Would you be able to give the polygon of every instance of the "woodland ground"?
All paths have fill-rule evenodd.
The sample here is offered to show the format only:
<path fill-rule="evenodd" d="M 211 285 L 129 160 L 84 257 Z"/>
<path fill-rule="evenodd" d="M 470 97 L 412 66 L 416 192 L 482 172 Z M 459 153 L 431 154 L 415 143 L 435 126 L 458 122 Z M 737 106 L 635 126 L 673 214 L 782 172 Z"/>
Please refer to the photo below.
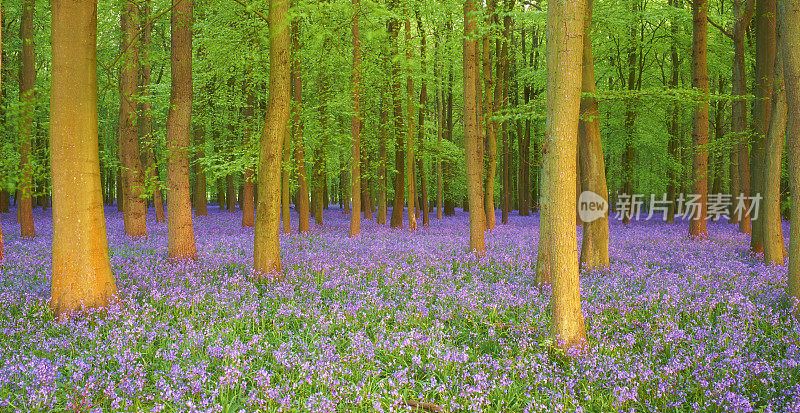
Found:
<path fill-rule="evenodd" d="M 786 267 L 766 268 L 747 251 L 748 238 L 726 222 L 709 224 L 710 241 L 689 241 L 686 223 L 637 222 L 626 228 L 614 220 L 611 230 L 611 270 L 582 274 L 581 286 L 591 352 L 570 359 L 556 353 L 549 344 L 549 291 L 533 286 L 539 218 L 511 216 L 510 222 L 487 234 L 487 257 L 478 260 L 466 251 L 469 223 L 464 212 L 411 233 L 364 222 L 361 238 L 347 239 L 349 217 L 334 209 L 325 212 L 325 225 L 306 236 L 281 236 L 285 280 L 272 285 L 251 283 L 253 230 L 240 227 L 241 213 L 220 212 L 213 206 L 209 217 L 194 217 L 200 259 L 196 263 L 172 264 L 166 261 L 166 224 L 155 224 L 151 208 L 147 240 L 125 239 L 120 212 L 106 209 L 112 263 L 122 300 L 105 314 L 83 314 L 61 323 L 48 313 L 51 224 L 49 213 L 36 212 L 37 238 L 22 241 L 12 213 L 1 215 L 7 253 L 0 280 L 0 411 L 404 411 L 407 401 L 428 401 L 451 411 L 800 411 L 800 324 L 791 317 L 785 294 Z"/>

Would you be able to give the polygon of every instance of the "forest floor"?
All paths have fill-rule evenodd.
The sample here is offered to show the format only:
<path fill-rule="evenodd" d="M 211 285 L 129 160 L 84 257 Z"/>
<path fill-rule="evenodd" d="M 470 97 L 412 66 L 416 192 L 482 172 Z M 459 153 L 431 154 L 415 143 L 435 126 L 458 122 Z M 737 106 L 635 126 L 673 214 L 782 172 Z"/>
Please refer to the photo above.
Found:
<path fill-rule="evenodd" d="M 787 267 L 768 268 L 747 251 L 748 239 L 726 223 L 709 223 L 709 241 L 689 241 L 686 223 L 637 222 L 627 227 L 612 221 L 610 270 L 581 274 L 581 288 L 591 351 L 569 359 L 553 350 L 549 328 L 549 291 L 533 285 L 539 218 L 511 216 L 509 224 L 487 233 L 487 256 L 478 260 L 466 251 L 469 221 L 463 212 L 411 233 L 364 222 L 360 238 L 347 239 L 349 217 L 334 209 L 324 212 L 325 225 L 306 236 L 280 236 L 285 280 L 272 284 L 251 283 L 253 229 L 240 227 L 241 213 L 222 212 L 210 205 L 211 216 L 194 218 L 200 259 L 195 263 L 173 264 L 166 260 L 166 224 L 156 224 L 150 209 L 147 239 L 125 239 L 117 208 L 106 208 L 112 264 L 122 300 L 105 313 L 85 313 L 60 323 L 48 311 L 52 223 L 48 212 L 36 212 L 36 239 L 21 241 L 13 213 L 1 215 L 7 253 L 0 278 L 0 410 L 41 411 L 405 411 L 417 401 L 448 411 L 800 411 L 800 324 L 791 317 L 785 291 Z"/>

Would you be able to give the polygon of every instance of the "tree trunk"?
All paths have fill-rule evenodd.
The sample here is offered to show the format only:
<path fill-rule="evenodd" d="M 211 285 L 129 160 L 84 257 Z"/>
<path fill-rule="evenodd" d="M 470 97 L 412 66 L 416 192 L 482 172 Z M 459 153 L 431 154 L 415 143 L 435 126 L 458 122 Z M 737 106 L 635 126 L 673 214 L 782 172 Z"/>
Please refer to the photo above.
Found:
<path fill-rule="evenodd" d="M 298 232 L 302 234 L 310 231 L 310 216 L 309 193 L 305 163 L 304 146 L 302 140 L 302 66 L 299 40 L 300 34 L 299 20 L 294 20 L 291 25 L 292 31 L 292 86 L 292 119 L 295 162 L 297 166 L 297 173 L 298 189 L 296 195 L 296 208 L 298 212 Z"/>
<path fill-rule="evenodd" d="M 597 99 L 591 96 L 581 98 L 580 109 L 580 118 L 578 132 L 579 164 L 581 172 L 581 191 L 590 191 L 597 195 L 608 205 L 608 193 L 599 120 L 599 109 Z M 595 219 L 584 221 L 583 236 L 580 257 L 580 266 L 590 269 L 609 267 L 609 253 L 608 249 L 609 239 L 608 214 L 605 212 Z M 593 61 L 593 55 L 590 36 L 593 10 L 593 0 L 586 0 L 582 66 L 582 92 L 588 95 L 596 95 L 596 82 Z"/>
<path fill-rule="evenodd" d="M 53 218 L 52 277 L 50 306 L 55 315 L 63 315 L 82 308 L 105 306 L 117 293 L 109 259 L 105 222 L 101 196 L 98 139 L 96 55 L 97 11 L 96 1 L 73 1 L 55 0 L 51 3 L 52 13 L 52 72 L 50 110 L 50 159 L 52 171 L 53 199 Z"/>
<path fill-rule="evenodd" d="M 167 204 L 169 241 L 168 242 L 168 257 L 172 259 L 195 259 L 197 255 L 193 227 L 191 205 L 189 153 L 191 149 L 190 142 L 192 103 L 193 88 L 192 83 L 192 42 L 193 0 L 173 0 L 171 19 L 171 61 L 172 87 L 169 112 L 167 122 Z"/>
<path fill-rule="evenodd" d="M 281 202 L 282 232 L 285 234 L 291 234 L 291 195 L 290 184 L 291 162 L 291 130 L 287 127 L 287 132 L 284 136 L 283 146 L 281 192 Z M 250 199 L 250 209 L 245 212 L 247 223 L 243 220 L 243 225 L 250 226 L 254 226 L 254 221 L 248 217 L 254 217 L 254 189 L 252 179 L 255 174 L 252 170 L 245 171 L 245 203 L 243 206 L 243 211 L 247 205 L 247 200 Z M 251 191 L 248 199 L 248 184 Z M 246 181 L 248 176 L 250 176 L 250 182 Z"/>
<path fill-rule="evenodd" d="M 800 55 L 796 52 L 800 47 L 800 0 L 784 0 L 781 5 L 782 34 L 780 38 L 783 58 L 788 120 L 787 135 L 787 147 L 789 154 L 789 167 L 791 198 L 791 214 L 792 224 L 790 228 L 789 262 L 788 277 L 788 295 L 795 303 L 795 316 L 800 318 L 800 305 L 796 304 L 800 297 L 800 225 L 797 225 L 800 214 L 800 162 L 796 162 L 800 157 Z"/>
<path fill-rule="evenodd" d="M 756 30 L 755 98 L 753 112 L 753 139 L 750 162 L 750 197 L 763 197 L 765 171 L 764 167 L 766 138 L 771 112 L 771 101 L 773 85 L 773 72 L 776 50 L 776 0 L 757 0 L 755 12 Z M 763 219 L 757 219 L 755 215 L 751 220 L 752 235 L 750 249 L 755 253 L 763 252 L 764 234 Z M 753 214 L 763 215 L 754 210 Z"/>
<path fill-rule="evenodd" d="M 33 181 L 32 146 L 33 125 L 35 106 L 35 80 L 36 76 L 34 42 L 34 12 L 35 0 L 24 0 L 20 31 L 20 37 L 22 41 L 22 47 L 20 63 L 21 80 L 20 85 L 21 116 L 20 129 L 20 162 L 21 170 L 18 186 L 19 196 L 17 202 L 17 217 L 21 227 L 21 237 L 35 237 L 35 231 L 33 219 Z"/>
<path fill-rule="evenodd" d="M 480 120 L 477 108 L 480 93 L 477 86 L 479 81 L 478 54 L 478 49 L 476 16 L 476 5 L 475 0 L 466 0 L 464 7 L 464 49 L 463 53 L 464 99 L 464 123 L 467 189 L 469 209 L 470 236 L 469 249 L 477 255 L 482 256 L 485 252 L 484 234 L 486 217 L 483 208 L 483 195 L 482 186 L 483 164 L 481 154 L 482 144 L 479 137 Z"/>
<path fill-rule="evenodd" d="M 137 35 L 138 9 L 134 1 L 127 1 L 121 17 L 122 30 L 123 34 L 122 50 L 125 50 L 120 78 L 120 93 L 119 144 L 124 172 L 124 196 L 123 213 L 125 233 L 127 236 L 138 237 L 146 236 L 146 201 L 143 196 L 144 184 L 144 176 L 140 156 L 139 142 L 136 127 L 136 107 L 139 59 L 139 45 Z"/>
<path fill-rule="evenodd" d="M 693 168 L 694 177 L 693 194 L 699 195 L 699 213 L 692 215 L 688 234 L 693 237 L 706 238 L 707 234 L 706 222 L 707 216 L 708 178 L 709 104 L 709 92 L 707 58 L 707 17 L 708 5 L 707 0 L 696 0 L 692 4 L 693 26 L 692 73 L 692 86 L 700 91 L 701 97 L 695 108 L 692 137 L 694 149 Z"/>
<path fill-rule="evenodd" d="M 408 185 L 408 206 L 409 228 L 412 232 L 417 229 L 416 210 L 417 193 L 416 192 L 416 181 L 414 168 L 415 152 L 414 145 L 415 139 L 414 98 L 415 94 L 412 73 L 412 66 L 408 64 L 407 72 L 406 93 L 407 119 L 406 117 L 407 129 L 406 138 L 407 142 L 406 155 L 406 169 Z M 413 59 L 413 54 L 411 42 L 410 19 L 406 18 L 405 23 L 406 59 L 410 63 Z"/>
<path fill-rule="evenodd" d="M 754 12 L 754 0 L 747 0 L 747 4 L 743 11 L 743 0 L 734 0 L 734 30 L 733 34 L 734 54 L 732 85 L 732 95 L 740 97 L 732 101 L 732 132 L 737 140 L 734 147 L 738 178 L 737 192 L 733 198 L 734 205 L 739 202 L 740 196 L 747 212 L 749 205 L 749 200 L 745 198 L 750 194 L 750 170 L 748 144 L 748 139 L 744 136 L 747 131 L 747 105 L 744 97 L 747 93 L 745 36 Z M 738 222 L 738 228 L 741 233 L 751 233 L 751 220 L 749 215 L 745 214 L 735 218 Z"/>
<path fill-rule="evenodd" d="M 140 60 L 141 64 L 141 84 L 140 93 L 144 97 L 140 105 L 139 128 L 140 141 L 145 142 L 146 147 L 145 152 L 145 180 L 149 183 L 153 182 L 153 203 L 155 211 L 156 222 L 163 223 L 166 219 L 162 194 L 157 164 L 155 157 L 152 121 L 152 113 L 149 92 L 151 80 L 151 69 L 148 56 L 151 39 L 152 22 L 150 20 L 150 10 L 151 6 L 149 1 L 144 1 L 142 5 L 142 14 L 140 18 L 142 27 Z"/>
<path fill-rule="evenodd" d="M 234 184 L 234 173 L 229 173 L 225 176 L 226 188 L 226 193 L 227 211 L 232 213 L 236 211 L 236 188 Z"/>
<path fill-rule="evenodd" d="M 393 17 L 388 20 L 388 30 L 390 41 L 390 54 L 389 59 L 392 64 L 392 89 L 391 93 L 393 105 L 393 120 L 394 128 L 392 133 L 395 137 L 396 142 L 395 153 L 395 167 L 397 170 L 394 183 L 394 196 L 393 209 L 390 224 L 390 228 L 401 228 L 403 224 L 404 196 L 405 186 L 405 164 L 404 143 L 402 135 L 402 106 L 400 94 L 400 68 L 396 58 L 398 53 L 399 21 Z M 396 9 L 396 0 L 390 0 L 390 9 Z"/>
<path fill-rule="evenodd" d="M 9 205 L 9 195 L 7 190 L 3 189 L 0 192 L 0 212 L 8 212 Z M 0 226 L 0 261 L 4 260 L 4 242 L 2 230 Z M 5 55 L 2 52 L 2 30 L 0 30 L 0 56 L 3 56 L 0 59 L 0 73 L 2 73 L 2 63 Z M 4 27 L 4 21 L 2 18 L 2 7 L 0 4 L 0 28 Z M 0 93 L 0 97 L 4 97 L 1 91 Z M 5 122 L 5 112 L 3 116 Z M 2 90 L 1 86 L 0 90 Z"/>
<path fill-rule="evenodd" d="M 764 190 L 762 226 L 764 232 L 763 257 L 765 265 L 783 266 L 784 262 L 784 255 L 785 249 L 780 210 L 780 187 L 783 146 L 787 123 L 787 104 L 784 86 L 784 79 L 782 49 L 777 49 L 773 75 L 774 80 L 770 121 L 766 138 Z M 782 33 L 777 33 L 778 45 L 781 41 Z"/>
<path fill-rule="evenodd" d="M 388 112 L 384 101 L 382 98 L 380 108 L 379 144 L 378 153 L 379 160 L 378 171 L 379 186 L 378 199 L 377 224 L 386 225 L 387 207 L 387 198 L 388 186 L 386 166 L 387 162 L 386 143 L 386 133 L 388 122 Z"/>
<path fill-rule="evenodd" d="M 360 138 L 361 116 L 361 41 L 359 31 L 359 19 L 361 11 L 360 0 L 353 0 L 353 5 L 354 11 L 351 26 L 353 50 L 352 85 L 352 105 L 354 113 L 351 122 L 351 132 L 353 141 L 352 148 L 352 158 L 351 162 L 353 203 L 352 205 L 349 236 L 353 237 L 360 234 L 361 206 L 361 180 L 360 169 L 361 159 Z"/>
<path fill-rule="evenodd" d="M 586 339 L 579 287 L 577 245 L 575 226 L 575 201 L 574 195 L 577 154 L 577 140 L 581 91 L 581 66 L 584 26 L 584 6 L 582 2 L 576 4 L 558 1 L 548 4 L 547 19 L 547 64 L 548 68 L 547 91 L 547 123 L 546 140 L 543 147 L 545 176 L 542 194 L 542 209 L 549 240 L 548 251 L 552 275 L 552 333 L 558 346 L 566 349 L 585 344 Z"/>
<path fill-rule="evenodd" d="M 483 54 L 482 58 L 483 68 L 483 81 L 484 85 L 482 103 L 478 106 L 481 114 L 480 125 L 481 131 L 485 131 L 486 164 L 484 182 L 485 182 L 484 209 L 486 216 L 486 229 L 491 230 L 495 228 L 496 220 L 494 198 L 494 188 L 497 165 L 497 122 L 488 119 L 494 115 L 496 96 L 496 83 L 495 79 L 500 77 L 500 73 L 493 73 L 493 60 L 497 58 L 493 51 L 494 47 L 489 35 L 483 37 Z M 494 24 L 497 18 L 496 11 L 496 0 L 488 0 L 487 19 L 488 24 Z"/>
<path fill-rule="evenodd" d="M 262 276 L 273 273 L 278 274 L 282 273 L 278 234 L 280 215 L 280 180 L 282 147 L 290 115 L 291 95 L 291 32 L 288 19 L 288 0 L 270 0 L 268 19 L 269 23 L 270 62 L 269 97 L 265 124 L 262 130 L 259 158 L 258 203 L 254 247 L 254 265 L 256 273 Z"/>

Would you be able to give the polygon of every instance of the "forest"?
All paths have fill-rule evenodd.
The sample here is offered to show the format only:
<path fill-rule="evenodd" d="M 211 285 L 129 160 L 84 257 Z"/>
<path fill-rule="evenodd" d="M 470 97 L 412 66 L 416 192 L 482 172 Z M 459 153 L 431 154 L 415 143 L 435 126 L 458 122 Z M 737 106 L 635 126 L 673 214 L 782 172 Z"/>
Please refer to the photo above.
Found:
<path fill-rule="evenodd" d="M 673 411 L 800 412 L 800 224 L 800 122 L 800 0 L 11 0 L 0 6 L 0 412 L 551 412 Z"/>

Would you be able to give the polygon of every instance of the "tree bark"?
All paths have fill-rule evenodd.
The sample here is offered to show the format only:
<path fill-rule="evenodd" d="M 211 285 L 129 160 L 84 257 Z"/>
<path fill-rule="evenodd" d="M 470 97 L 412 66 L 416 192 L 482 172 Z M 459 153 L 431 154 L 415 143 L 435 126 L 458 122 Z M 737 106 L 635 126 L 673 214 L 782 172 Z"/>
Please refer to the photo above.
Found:
<path fill-rule="evenodd" d="M 361 159 L 360 138 L 361 116 L 361 42 L 359 30 L 359 19 L 361 11 L 360 0 L 353 0 L 353 8 L 354 8 L 351 26 L 353 50 L 352 85 L 352 105 L 354 114 L 351 121 L 352 149 L 351 171 L 352 175 L 352 188 L 353 200 L 352 204 L 349 237 L 360 235 L 361 206 L 361 180 L 360 169 Z"/>
<path fill-rule="evenodd" d="M 475 0 L 466 0 L 464 4 L 464 49 L 463 53 L 464 99 L 464 123 L 468 204 L 469 208 L 470 237 L 469 250 L 481 257 L 485 252 L 484 234 L 486 217 L 483 208 L 483 190 L 482 186 L 483 162 L 480 155 L 482 147 L 479 136 L 480 120 L 477 108 L 479 97 L 479 90 L 477 86 L 479 80 L 477 31 L 476 16 L 476 5 Z"/>
<path fill-rule="evenodd" d="M 485 176 L 484 210 L 486 215 L 486 229 L 491 230 L 495 228 L 496 221 L 494 197 L 494 188 L 497 165 L 497 122 L 488 119 L 494 115 L 497 90 L 496 79 L 500 79 L 500 73 L 493 73 L 493 61 L 498 58 L 493 52 L 494 46 L 489 35 L 483 37 L 483 57 L 482 55 L 484 86 L 482 103 L 479 107 L 482 115 L 480 129 L 485 132 L 486 163 Z M 496 0 L 488 0 L 487 21 L 490 25 L 495 24 L 497 19 L 496 8 Z"/>
<path fill-rule="evenodd" d="M 110 265 L 100 182 L 98 139 L 96 55 L 97 7 L 96 1 L 80 1 L 53 0 L 52 4 L 52 67 L 50 113 L 50 156 L 53 190 L 53 216 L 52 277 L 50 306 L 55 315 L 63 315 L 82 308 L 105 306 L 117 293 Z"/>
<path fill-rule="evenodd" d="M 291 95 L 291 31 L 289 27 L 288 8 L 288 0 L 271 0 L 268 15 L 269 24 L 270 62 L 269 97 L 265 124 L 262 130 L 259 158 L 258 201 L 254 246 L 254 265 L 256 273 L 263 277 L 267 274 L 282 274 L 278 232 L 280 216 L 280 180 L 282 147 L 290 115 Z"/>
<path fill-rule="evenodd" d="M 146 200 L 143 196 L 144 192 L 144 177 L 140 154 L 140 147 L 137 130 L 137 117 L 136 108 L 139 60 L 139 40 L 137 34 L 138 9 L 136 3 L 131 0 L 126 0 L 123 12 L 121 16 L 121 22 L 123 35 L 122 46 L 124 53 L 120 78 L 120 84 L 119 145 L 124 173 L 123 183 L 125 187 L 124 192 L 123 214 L 125 234 L 132 237 L 141 237 L 146 236 Z"/>
<path fill-rule="evenodd" d="M 755 8 L 756 36 L 755 94 L 756 98 L 753 104 L 753 141 L 750 156 L 750 197 L 763 196 L 764 191 L 766 136 L 771 114 L 771 101 L 773 85 L 773 70 L 776 52 L 776 0 L 757 0 Z M 752 232 L 750 250 L 757 253 L 763 252 L 764 234 L 763 219 L 751 219 L 751 228 Z M 763 214 L 758 214 L 763 218 Z"/>
<path fill-rule="evenodd" d="M 166 219 L 158 170 L 154 149 L 155 143 L 153 139 L 152 113 L 149 92 L 151 80 L 151 69 L 149 59 L 149 48 L 151 41 L 152 22 L 150 20 L 150 1 L 143 1 L 140 22 L 142 27 L 141 42 L 140 67 L 141 78 L 140 93 L 143 97 L 140 107 L 139 128 L 140 141 L 145 142 L 145 180 L 149 183 L 153 183 L 153 193 L 152 197 L 157 223 L 163 223 Z"/>
<path fill-rule="evenodd" d="M 709 112 L 709 92 L 707 58 L 707 19 L 708 5 L 707 0 L 695 0 L 692 4 L 693 26 L 692 75 L 692 86 L 699 90 L 701 94 L 700 100 L 695 107 L 692 138 L 694 147 L 693 167 L 694 177 L 693 193 L 700 196 L 699 201 L 699 213 L 690 218 L 689 235 L 693 237 L 707 238 L 707 228 L 708 170 Z"/>
<path fill-rule="evenodd" d="M 392 89 L 391 93 L 393 105 L 393 122 L 394 128 L 392 133 L 395 137 L 396 142 L 395 153 L 395 167 L 397 170 L 394 183 L 394 196 L 393 209 L 390 222 L 390 228 L 401 228 L 403 224 L 404 196 L 405 186 L 405 165 L 404 142 L 401 132 L 403 128 L 402 121 L 402 106 L 400 94 L 400 68 L 396 58 L 398 53 L 398 40 L 400 27 L 399 21 L 393 17 L 388 20 L 388 30 L 390 41 L 390 52 L 389 59 L 392 64 Z M 396 0 L 391 0 L 389 4 L 390 9 L 396 9 Z"/>
<path fill-rule="evenodd" d="M 413 59 L 413 50 L 411 42 L 410 19 L 406 17 L 405 24 L 406 57 L 407 61 L 406 102 L 407 116 L 406 121 L 407 125 L 406 136 L 407 145 L 406 152 L 406 167 L 408 191 L 408 206 L 409 228 L 412 232 L 417 229 L 416 208 L 417 195 L 416 190 L 416 180 L 414 171 L 415 149 L 415 125 L 414 98 L 415 94 L 412 73 L 412 68 L 410 63 Z"/>
<path fill-rule="evenodd" d="M 790 161 L 789 166 L 791 201 L 791 215 L 792 223 L 790 230 L 788 281 L 788 294 L 795 304 L 795 316 L 800 318 L 800 306 L 798 302 L 800 298 L 800 225 L 797 225 L 800 214 L 800 162 L 796 161 L 800 158 L 800 56 L 797 52 L 800 47 L 800 0 L 784 0 L 781 4 L 781 9 L 779 15 L 782 22 L 782 34 L 780 38 L 784 68 L 784 73 L 787 107 L 787 147 Z"/>
<path fill-rule="evenodd" d="M 300 40 L 300 30 L 299 21 L 295 20 L 291 24 L 292 32 L 292 37 L 291 41 L 292 45 L 292 118 L 295 162 L 297 166 L 297 171 L 298 189 L 296 195 L 296 208 L 298 212 L 298 232 L 302 234 L 310 232 L 310 216 L 309 193 L 305 163 L 304 146 L 302 140 L 302 130 L 303 126 L 302 119 L 302 67 L 299 38 Z"/>
<path fill-rule="evenodd" d="M 748 139 L 744 136 L 747 131 L 747 105 L 744 97 L 747 93 L 745 36 L 754 12 L 754 0 L 747 0 L 746 7 L 742 10 L 743 0 L 734 0 L 734 29 L 733 33 L 734 55 L 732 82 L 732 94 L 739 97 L 732 101 L 732 132 L 735 136 L 736 142 L 734 149 L 736 153 L 735 157 L 738 176 L 737 192 L 733 198 L 736 203 L 739 196 L 748 196 L 750 192 L 750 167 L 749 160 Z M 736 218 L 740 233 L 751 233 L 751 223 L 750 216 L 746 214 Z M 744 199 L 745 212 L 749 206 L 749 200 Z"/>
<path fill-rule="evenodd" d="M 170 108 L 167 121 L 167 205 L 169 238 L 168 243 L 168 258 L 173 259 L 196 259 L 197 254 L 193 228 L 191 204 L 189 154 L 191 149 L 190 142 L 193 88 L 192 81 L 192 44 L 193 0 L 173 0 L 171 19 L 171 68 L 172 78 Z"/>
<path fill-rule="evenodd" d="M 20 85 L 20 100 L 22 104 L 20 124 L 20 161 L 21 171 L 18 185 L 17 218 L 21 226 L 21 236 L 25 238 L 35 237 L 35 231 L 33 217 L 33 179 L 32 148 L 33 122 L 35 107 L 35 93 L 34 89 L 36 76 L 34 41 L 34 14 L 35 0 L 24 0 L 20 30 L 20 37 L 22 41 L 22 47 L 20 63 L 21 80 Z"/>
<path fill-rule="evenodd" d="M 778 49 L 774 63 L 772 104 L 770 120 L 765 145 L 765 160 L 764 195 L 762 213 L 764 217 L 758 217 L 763 221 L 764 241 L 763 248 L 765 265 L 783 266 L 784 262 L 784 255 L 785 249 L 780 208 L 780 187 L 783 146 L 787 123 L 787 105 L 784 82 L 782 49 Z M 781 41 L 782 33 L 776 33 L 778 45 Z"/>
<path fill-rule="evenodd" d="M 382 98 L 380 109 L 379 143 L 378 154 L 379 159 L 378 172 L 379 185 L 378 198 L 378 208 L 376 221 L 378 224 L 385 225 L 387 216 L 387 198 L 388 186 L 386 166 L 387 162 L 386 139 L 388 120 L 388 112 L 384 101 Z"/>
<path fill-rule="evenodd" d="M 608 204 L 608 192 L 599 120 L 599 109 L 597 99 L 591 96 L 581 97 L 580 110 L 580 119 L 578 131 L 579 163 L 581 171 L 581 191 L 590 191 L 598 195 Z M 601 217 L 584 223 L 582 243 L 580 257 L 580 266 L 590 269 L 609 267 L 609 253 L 608 248 L 609 238 L 608 216 L 606 212 Z M 582 63 L 582 93 L 589 95 L 596 95 L 596 87 L 591 40 L 591 31 L 593 8 L 593 0 L 586 0 Z"/>
<path fill-rule="evenodd" d="M 542 219 L 547 222 L 545 227 L 549 233 L 548 257 L 552 273 L 552 317 L 551 330 L 557 346 L 566 349 L 584 345 L 586 341 L 584 318 L 581 309 L 581 299 L 579 289 L 577 246 L 575 223 L 575 173 L 577 157 L 577 141 L 581 92 L 582 58 L 584 23 L 584 2 L 572 3 L 560 0 L 548 4 L 547 19 L 547 123 L 546 138 L 543 149 L 545 177 L 542 193 Z"/>

